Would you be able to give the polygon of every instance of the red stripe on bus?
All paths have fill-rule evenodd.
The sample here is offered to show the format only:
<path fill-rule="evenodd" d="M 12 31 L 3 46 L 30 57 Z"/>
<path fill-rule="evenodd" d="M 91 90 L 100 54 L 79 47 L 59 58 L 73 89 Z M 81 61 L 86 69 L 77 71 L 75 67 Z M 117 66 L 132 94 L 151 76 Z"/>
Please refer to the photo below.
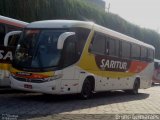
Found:
<path fill-rule="evenodd" d="M 0 20 L 0 23 L 4 23 L 10 25 L 12 25 L 17 27 L 21 27 L 21 28 L 25 27 L 25 25 L 16 23 L 14 22 L 9 21 L 5 20 Z"/>

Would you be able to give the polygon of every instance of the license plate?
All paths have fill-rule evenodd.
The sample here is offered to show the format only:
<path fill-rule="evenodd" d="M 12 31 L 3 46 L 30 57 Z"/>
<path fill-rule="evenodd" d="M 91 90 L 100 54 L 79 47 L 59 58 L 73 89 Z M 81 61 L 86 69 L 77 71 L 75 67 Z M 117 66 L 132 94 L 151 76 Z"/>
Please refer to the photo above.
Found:
<path fill-rule="evenodd" d="M 32 85 L 24 84 L 24 88 L 32 89 Z"/>

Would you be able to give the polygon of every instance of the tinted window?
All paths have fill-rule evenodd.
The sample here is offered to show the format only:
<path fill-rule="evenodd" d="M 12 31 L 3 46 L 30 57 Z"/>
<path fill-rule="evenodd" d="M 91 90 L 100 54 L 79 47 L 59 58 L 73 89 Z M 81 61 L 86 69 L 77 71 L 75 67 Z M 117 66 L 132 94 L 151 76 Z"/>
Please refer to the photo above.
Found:
<path fill-rule="evenodd" d="M 61 50 L 57 49 L 57 42 L 60 35 L 66 31 L 62 29 L 58 30 L 44 29 L 45 30 L 35 30 L 31 29 L 31 30 L 28 29 L 24 31 L 19 41 L 15 54 L 13 63 L 17 66 L 23 68 L 43 68 L 40 70 L 48 68 L 55 66 L 54 67 L 59 65 L 59 63 L 61 56 Z"/>
<path fill-rule="evenodd" d="M 76 40 L 75 36 L 72 36 L 68 37 L 64 44 L 65 44 L 63 51 L 63 56 L 64 54 L 63 59 L 63 66 L 65 67 L 70 65 L 76 62 L 77 61 L 76 56 Z"/>
<path fill-rule="evenodd" d="M 77 51 L 79 56 L 79 58 L 82 52 L 88 37 L 90 32 L 90 30 L 85 28 L 75 28 L 76 34 L 77 40 L 78 38 L 77 45 Z"/>
<path fill-rule="evenodd" d="M 126 42 L 122 42 L 122 58 L 130 58 L 130 44 Z"/>
<path fill-rule="evenodd" d="M 94 51 L 92 52 L 99 54 L 103 54 L 101 55 L 105 54 L 105 37 L 104 36 L 100 34 L 96 34 L 94 37 L 94 39 L 91 45 L 91 51 Z"/>
<path fill-rule="evenodd" d="M 20 38 L 20 35 L 12 35 L 14 36 L 10 36 L 8 42 L 8 46 L 17 46 L 19 38 Z"/>
<path fill-rule="evenodd" d="M 5 26 L 1 24 L 0 25 L 0 45 L 3 45 L 3 43 L 5 35 Z"/>
<path fill-rule="evenodd" d="M 140 46 L 133 44 L 132 43 L 131 52 L 131 57 L 134 59 L 140 59 Z"/>
<path fill-rule="evenodd" d="M 119 40 L 115 40 L 115 56 L 119 56 L 120 46 L 119 47 L 120 41 Z"/>
<path fill-rule="evenodd" d="M 147 49 L 145 47 L 141 47 L 141 59 L 143 60 L 147 60 Z"/>
<path fill-rule="evenodd" d="M 106 45 L 107 47 L 107 52 L 106 50 L 107 55 L 114 56 L 115 56 L 115 40 L 109 37 L 107 37 Z"/>
<path fill-rule="evenodd" d="M 106 42 L 106 51 L 107 55 L 114 56 L 119 56 L 119 41 L 109 37 L 107 37 Z"/>
<path fill-rule="evenodd" d="M 154 51 L 150 49 L 148 49 L 148 58 L 149 60 L 153 60 L 154 58 Z"/>
<path fill-rule="evenodd" d="M 155 69 L 158 69 L 159 68 L 159 64 L 160 63 L 156 62 L 154 64 Z"/>

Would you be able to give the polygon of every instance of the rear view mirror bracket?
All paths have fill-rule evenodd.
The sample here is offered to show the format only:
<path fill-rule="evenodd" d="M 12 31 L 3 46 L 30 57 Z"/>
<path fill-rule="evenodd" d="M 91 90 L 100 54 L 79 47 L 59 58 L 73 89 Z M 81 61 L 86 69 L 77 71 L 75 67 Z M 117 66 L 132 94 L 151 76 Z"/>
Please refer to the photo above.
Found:
<path fill-rule="evenodd" d="M 4 45 L 5 47 L 8 46 L 8 41 L 10 36 L 15 35 L 21 34 L 22 31 L 14 31 L 7 33 L 5 36 L 4 41 Z"/>

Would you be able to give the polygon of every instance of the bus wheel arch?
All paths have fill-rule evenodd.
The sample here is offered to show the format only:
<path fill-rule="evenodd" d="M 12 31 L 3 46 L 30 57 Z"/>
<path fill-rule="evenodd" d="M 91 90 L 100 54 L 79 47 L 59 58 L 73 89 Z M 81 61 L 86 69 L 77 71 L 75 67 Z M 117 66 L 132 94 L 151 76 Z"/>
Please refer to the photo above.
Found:
<path fill-rule="evenodd" d="M 133 88 L 130 90 L 125 90 L 126 92 L 132 94 L 133 95 L 137 95 L 138 93 L 138 91 L 140 87 L 140 77 L 137 77 L 134 82 L 133 84 Z"/>
<path fill-rule="evenodd" d="M 138 94 L 138 91 L 140 87 L 140 79 L 141 78 L 137 77 L 134 82 L 133 87 L 133 89 L 131 91 L 132 94 L 134 95 Z"/>
<path fill-rule="evenodd" d="M 141 85 L 140 81 L 140 77 L 138 77 L 135 79 L 135 83 L 137 80 L 138 84 L 138 88 L 140 88 L 140 83 Z"/>
<path fill-rule="evenodd" d="M 84 81 L 81 89 L 80 96 L 82 99 L 87 99 L 91 97 L 93 92 L 95 88 L 95 80 L 93 76 L 87 76 Z"/>
<path fill-rule="evenodd" d="M 92 86 L 92 93 L 95 89 L 95 78 L 92 76 L 88 76 L 87 78 L 90 82 Z"/>

